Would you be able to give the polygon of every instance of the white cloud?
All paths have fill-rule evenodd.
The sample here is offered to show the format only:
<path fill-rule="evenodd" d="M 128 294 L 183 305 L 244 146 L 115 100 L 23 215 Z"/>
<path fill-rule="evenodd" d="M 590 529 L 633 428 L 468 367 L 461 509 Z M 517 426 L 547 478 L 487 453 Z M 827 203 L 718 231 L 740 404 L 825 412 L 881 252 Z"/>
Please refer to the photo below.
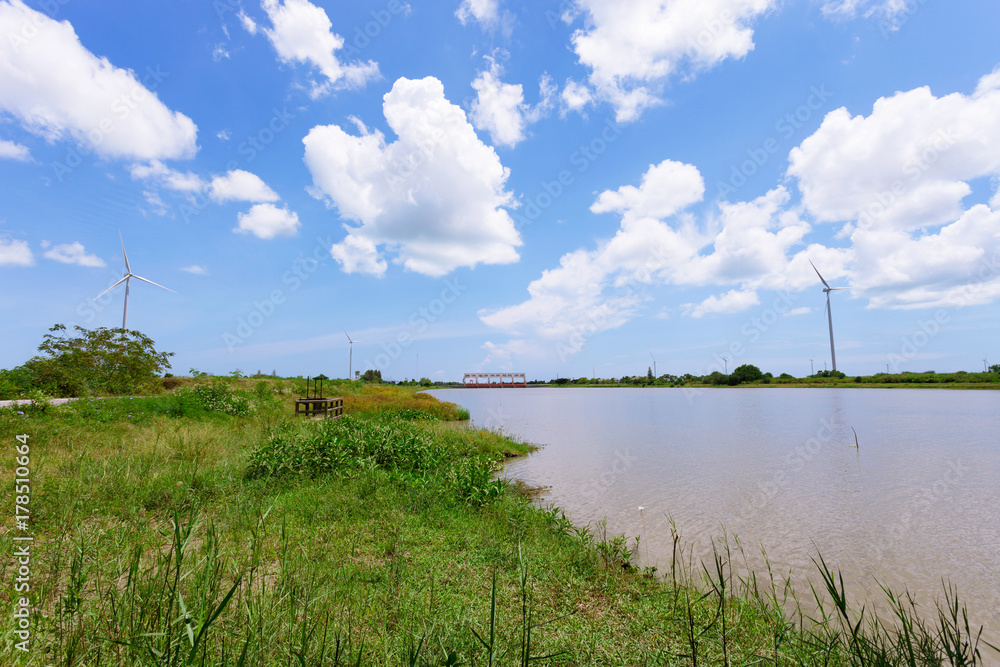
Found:
<path fill-rule="evenodd" d="M 700 304 L 686 304 L 685 314 L 692 317 L 745 310 L 758 302 L 757 290 L 801 288 L 816 281 L 804 252 L 830 267 L 831 276 L 840 276 L 839 265 L 812 246 L 789 258 L 793 248 L 800 244 L 810 227 L 784 209 L 790 195 L 781 187 L 751 202 L 722 203 L 716 216 L 710 216 L 700 224 L 686 209 L 704 198 L 704 180 L 694 166 L 668 160 L 648 168 L 638 187 L 629 185 L 600 193 L 590 210 L 595 213 L 618 213 L 622 220 L 615 236 L 599 243 L 595 250 L 577 250 L 563 256 L 558 267 L 546 271 L 528 286 L 529 300 L 500 310 L 479 312 L 483 323 L 520 338 L 535 337 L 549 341 L 549 348 L 564 357 L 578 352 L 590 336 L 620 326 L 639 314 L 646 299 L 643 286 L 656 284 L 740 286 L 722 295 L 711 296 Z"/>
<path fill-rule="evenodd" d="M 272 24 L 272 28 L 262 28 L 276 50 L 280 60 L 285 63 L 299 62 L 308 63 L 317 68 L 326 79 L 325 83 L 314 83 L 310 94 L 315 99 L 335 89 L 363 87 L 368 80 L 379 77 L 378 65 L 374 61 L 343 63 L 335 53 L 344 47 L 344 38 L 332 31 L 332 24 L 325 10 L 304 0 L 263 0 L 262 5 Z M 257 25 L 243 15 L 241 19 L 246 29 L 253 34 L 257 31 Z"/>
<path fill-rule="evenodd" d="M 9 141 L 0 139 L 0 159 L 10 159 L 20 161 L 30 161 L 30 153 L 28 147 Z"/>
<path fill-rule="evenodd" d="M 876 101 L 870 116 L 851 116 L 844 108 L 830 113 L 817 131 L 791 152 L 788 174 L 797 178 L 806 210 L 821 221 L 843 223 L 841 235 L 851 240 L 850 282 L 853 296 L 869 299 L 870 308 L 910 308 L 987 303 L 1000 296 L 1000 266 L 996 266 L 1000 244 L 1000 220 L 995 200 L 966 209 L 963 200 L 973 193 L 970 181 L 1000 173 L 1000 78 L 996 71 L 982 78 L 973 95 L 953 94 L 938 98 L 927 88 L 919 88 Z"/>
<path fill-rule="evenodd" d="M 521 304 L 493 311 L 480 311 L 480 317 L 485 324 L 518 336 L 539 336 L 553 343 L 561 355 L 573 354 L 581 349 L 587 337 L 622 325 L 634 316 L 644 298 L 641 294 L 642 285 L 665 280 L 675 269 L 693 256 L 704 242 L 685 220 L 675 220 L 676 228 L 658 219 L 672 217 L 704 196 L 704 183 L 696 168 L 667 160 L 648 169 L 639 187 L 629 186 L 601 193 L 591 209 L 594 213 L 619 212 L 622 216 L 621 227 L 613 238 L 601 242 L 595 250 L 578 250 L 562 256 L 558 267 L 546 271 L 528 286 L 529 299 Z"/>
<path fill-rule="evenodd" d="M 664 83 L 677 76 L 693 76 L 731 58 L 743 58 L 754 48 L 752 24 L 761 15 L 777 5 L 777 0 L 577 0 L 577 6 L 588 15 L 587 26 L 574 32 L 572 42 L 580 62 L 591 69 L 589 80 L 598 97 L 613 104 L 618 122 L 635 120 L 645 108 L 661 103 L 659 93 Z"/>
<path fill-rule="evenodd" d="M 228 141 L 231 137 L 231 132 L 227 129 L 223 129 L 216 134 L 217 138 L 223 141 Z"/>
<path fill-rule="evenodd" d="M 70 22 L 58 22 L 16 0 L 0 2 L 0 59 L 0 110 L 14 116 L 24 128 L 49 140 L 69 138 L 104 157 L 146 160 L 164 158 L 190 158 L 197 152 L 195 124 L 185 115 L 168 109 L 150 89 L 158 86 L 168 74 L 152 68 L 138 73 L 116 67 L 105 58 L 99 58 L 83 47 Z"/>
<path fill-rule="evenodd" d="M 580 111 L 593 101 L 593 95 L 590 89 L 585 85 L 569 79 L 567 79 L 560 97 L 563 105 L 561 115 L 565 116 L 567 111 Z"/>
<path fill-rule="evenodd" d="M 696 319 L 713 314 L 730 314 L 744 311 L 760 303 L 757 293 L 753 291 L 744 291 L 735 289 L 719 296 L 712 295 L 699 304 L 684 304 L 685 312 L 688 316 Z"/>
<path fill-rule="evenodd" d="M 514 146 L 525 138 L 525 129 L 528 124 L 536 122 L 552 111 L 555 88 L 547 74 L 541 77 L 539 87 L 539 103 L 533 107 L 525 103 L 521 84 L 508 84 L 501 81 L 502 68 L 493 57 L 488 57 L 489 69 L 480 72 L 471 85 L 477 92 L 477 98 L 472 104 L 469 116 L 474 126 L 489 133 L 494 144 Z"/>
<path fill-rule="evenodd" d="M 495 23 L 499 20 L 499 0 L 463 0 L 456 14 L 462 24 L 465 25 L 469 20 L 474 20 L 484 25 L 489 25 Z"/>
<path fill-rule="evenodd" d="M 226 175 L 213 178 L 209 187 L 209 196 L 217 202 L 234 201 L 242 201 L 258 203 L 279 201 L 280 197 L 255 174 L 239 169 L 229 171 Z"/>
<path fill-rule="evenodd" d="M 27 242 L 26 241 L 8 240 L 0 238 L 0 266 L 30 266 L 34 265 L 34 257 Z"/>
<path fill-rule="evenodd" d="M 202 275 L 200 276 L 208 275 L 208 271 L 205 267 L 198 265 L 190 265 L 192 266 L 182 267 L 181 270 L 195 275 Z"/>
<path fill-rule="evenodd" d="M 240 233 L 249 233 L 261 239 L 269 240 L 279 236 L 295 236 L 298 232 L 300 224 L 297 214 L 284 208 L 279 208 L 269 203 L 262 203 L 252 206 L 249 212 L 238 214 L 238 225 L 233 231 Z"/>
<path fill-rule="evenodd" d="M 54 260 L 62 263 L 82 266 L 87 267 L 102 267 L 106 266 L 105 261 L 95 255 L 87 254 L 83 245 L 77 241 L 69 244 L 62 244 L 56 245 L 46 251 L 43 255 L 46 258 Z"/>
<path fill-rule="evenodd" d="M 897 20 L 909 7 L 915 0 L 826 0 L 822 7 L 823 14 L 833 19 L 851 19 L 863 14 L 866 18 L 877 17 L 887 21 Z"/>
<path fill-rule="evenodd" d="M 807 209 L 821 222 L 861 221 L 861 225 L 912 230 L 957 219 L 962 211 L 962 200 L 972 192 L 967 181 L 1000 172 L 1000 77 L 985 76 L 974 95 L 951 94 L 938 99 L 926 86 L 877 100 L 869 117 L 851 115 L 844 107 L 829 113 L 818 130 L 790 152 L 789 175 L 796 177 Z"/>
<path fill-rule="evenodd" d="M 389 144 L 380 131 L 370 131 L 357 120 L 359 135 L 351 135 L 336 125 L 314 127 L 304 139 L 305 161 L 314 178 L 313 194 L 336 206 L 341 217 L 360 224 L 346 227 L 349 236 L 332 251 L 345 270 L 381 275 L 387 267 L 376 248 L 395 253 L 394 261 L 413 271 L 433 276 L 445 275 L 456 268 L 481 264 L 503 264 L 517 261 L 520 238 L 505 207 L 512 206 L 512 195 L 504 189 L 509 173 L 493 149 L 481 142 L 461 109 L 446 99 L 441 81 L 431 77 L 420 80 L 399 79 L 384 97 L 383 110 L 388 124 L 398 138 Z"/>
<path fill-rule="evenodd" d="M 222 43 L 215 45 L 212 55 L 214 61 L 218 62 L 224 59 L 230 59 L 230 53 L 226 49 Z"/>
<path fill-rule="evenodd" d="M 134 164 L 129 167 L 129 172 L 133 179 L 146 180 L 175 191 L 191 194 L 203 191 L 208 185 L 202 178 L 191 172 L 183 173 L 168 167 L 158 160 L 154 160 L 147 164 Z"/>
<path fill-rule="evenodd" d="M 490 31 L 498 29 L 508 38 L 512 33 L 515 15 L 505 10 L 501 12 L 499 0 L 463 0 L 455 14 L 463 26 L 474 20 L 483 28 Z"/>
<path fill-rule="evenodd" d="M 367 238 L 359 235 L 349 234 L 342 242 L 332 246 L 331 255 L 342 267 L 344 273 L 361 273 L 382 277 L 387 269 L 387 264 L 378 251 L 374 242 Z"/>
<path fill-rule="evenodd" d="M 238 16 L 242 25 L 246 31 L 252 35 L 256 35 L 259 29 L 255 21 L 250 17 L 241 9 Z"/>

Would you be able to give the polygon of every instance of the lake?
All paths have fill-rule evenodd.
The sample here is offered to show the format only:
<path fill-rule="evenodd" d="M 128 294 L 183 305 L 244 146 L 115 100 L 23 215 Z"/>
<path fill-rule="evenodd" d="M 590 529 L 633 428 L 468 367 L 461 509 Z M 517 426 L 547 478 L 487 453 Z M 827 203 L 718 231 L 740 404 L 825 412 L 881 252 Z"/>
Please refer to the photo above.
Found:
<path fill-rule="evenodd" d="M 801 597 L 811 595 L 802 577 L 816 578 L 812 558 L 821 553 L 829 565 L 841 569 L 853 595 L 881 599 L 874 577 L 900 592 L 906 586 L 930 618 L 942 591 L 942 577 L 952 581 L 969 607 L 971 621 L 987 626 L 983 636 L 998 644 L 1000 624 L 1000 392 L 948 390 L 740 388 L 695 390 L 656 388 L 435 389 L 433 396 L 467 407 L 476 426 L 496 428 L 542 447 L 537 453 L 506 465 L 505 475 L 545 489 L 542 503 L 558 505 L 579 526 L 606 519 L 609 534 L 641 535 L 639 560 L 669 573 L 672 546 L 670 516 L 695 559 L 710 556 L 713 540 L 738 537 L 751 557 L 764 548 L 777 572 L 791 574 Z"/>

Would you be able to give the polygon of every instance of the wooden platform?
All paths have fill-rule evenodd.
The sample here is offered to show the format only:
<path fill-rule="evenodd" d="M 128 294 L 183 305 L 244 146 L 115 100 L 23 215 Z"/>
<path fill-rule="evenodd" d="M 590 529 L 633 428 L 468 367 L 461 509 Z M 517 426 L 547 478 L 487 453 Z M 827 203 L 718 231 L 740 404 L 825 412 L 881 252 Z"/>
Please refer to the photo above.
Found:
<path fill-rule="evenodd" d="M 295 401 L 295 415 L 308 417 L 321 416 L 328 418 L 340 418 L 343 414 L 343 398 L 300 398 Z"/>

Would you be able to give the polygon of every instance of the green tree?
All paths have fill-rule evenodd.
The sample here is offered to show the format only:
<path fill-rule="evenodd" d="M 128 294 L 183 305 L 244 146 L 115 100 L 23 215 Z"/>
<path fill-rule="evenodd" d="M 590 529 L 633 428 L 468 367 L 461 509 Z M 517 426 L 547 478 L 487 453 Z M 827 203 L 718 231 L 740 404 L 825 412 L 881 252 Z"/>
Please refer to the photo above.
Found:
<path fill-rule="evenodd" d="M 365 371 L 365 372 L 361 377 L 362 381 L 373 383 L 382 383 L 382 376 L 380 370 L 372 370 L 370 369 Z"/>
<path fill-rule="evenodd" d="M 758 367 L 749 364 L 745 364 L 736 368 L 731 375 L 736 379 L 735 384 L 750 383 L 763 379 L 764 375 Z"/>
<path fill-rule="evenodd" d="M 148 389 L 159 374 L 170 368 L 169 359 L 174 354 L 158 352 L 152 339 L 135 330 L 101 328 L 90 330 L 75 326 L 76 336 L 71 336 L 64 325 L 58 324 L 51 328 L 38 349 L 42 354 L 26 362 L 22 368 L 30 378 L 31 389 L 39 390 L 54 396 L 67 397 L 97 395 L 128 395 Z"/>
<path fill-rule="evenodd" d="M 647 374 L 647 381 L 648 379 L 651 383 L 652 382 L 654 378 L 653 376 L 653 372 L 651 367 L 648 367 Z"/>

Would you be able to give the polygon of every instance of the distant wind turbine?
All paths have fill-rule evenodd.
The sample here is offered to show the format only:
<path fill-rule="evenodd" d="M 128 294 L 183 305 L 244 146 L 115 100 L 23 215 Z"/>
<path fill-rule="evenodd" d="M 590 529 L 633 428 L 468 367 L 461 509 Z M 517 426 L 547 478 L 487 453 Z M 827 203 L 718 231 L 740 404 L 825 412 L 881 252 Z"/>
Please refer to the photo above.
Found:
<path fill-rule="evenodd" d="M 355 341 L 347 334 L 346 329 L 344 332 L 349 342 L 349 375 L 348 379 L 353 381 L 353 344 L 359 341 Z"/>
<path fill-rule="evenodd" d="M 832 368 L 834 372 L 837 370 L 835 352 L 834 339 L 832 321 L 832 314 L 830 298 L 830 291 L 843 290 L 848 288 L 833 288 L 827 283 L 810 259 L 811 264 L 821 281 L 825 286 L 823 290 L 826 295 L 830 340 L 831 352 Z"/>
<path fill-rule="evenodd" d="M 654 357 L 651 351 L 650 353 L 651 357 L 653 360 L 654 365 L 653 368 L 654 374 L 654 378 L 658 377 L 655 355 Z"/>
<path fill-rule="evenodd" d="M 119 285 L 125 282 L 125 293 L 122 329 L 127 331 L 127 320 L 130 279 L 134 278 L 161 288 L 171 292 L 176 293 L 175 291 L 158 284 L 152 281 L 132 273 L 130 267 L 121 233 L 119 233 L 126 270 L 126 272 L 123 278 L 93 299 L 96 300 Z"/>

